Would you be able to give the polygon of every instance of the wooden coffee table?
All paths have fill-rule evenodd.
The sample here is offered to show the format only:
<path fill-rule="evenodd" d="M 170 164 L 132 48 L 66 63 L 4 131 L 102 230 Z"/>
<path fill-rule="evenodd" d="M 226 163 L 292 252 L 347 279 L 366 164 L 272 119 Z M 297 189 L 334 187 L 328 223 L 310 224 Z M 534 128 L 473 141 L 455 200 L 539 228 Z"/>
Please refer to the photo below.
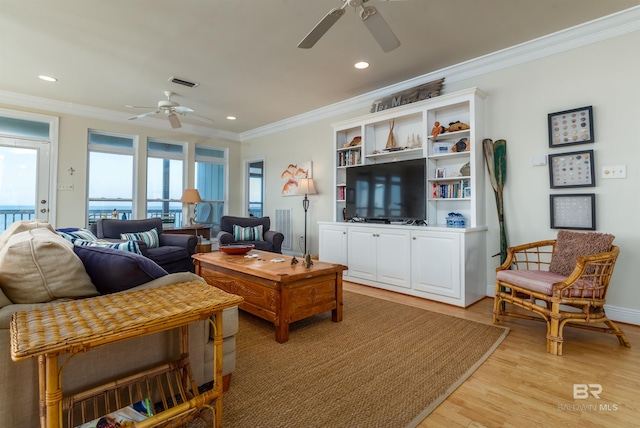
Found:
<path fill-rule="evenodd" d="M 342 284 L 342 272 L 348 268 L 342 265 L 315 261 L 312 267 L 307 268 L 303 266 L 301 258 L 297 264 L 291 264 L 292 256 L 260 251 L 252 251 L 248 254 L 257 254 L 258 258 L 247 258 L 243 255 L 230 255 L 220 252 L 193 255 L 196 267 L 196 274 L 204 278 L 206 282 L 223 290 L 243 297 L 244 301 L 239 305 L 241 309 L 273 323 L 275 327 L 276 342 L 283 343 L 288 340 L 290 323 L 330 310 L 332 311 L 332 321 L 341 322 L 343 317 Z M 278 258 L 283 258 L 284 262 L 271 262 Z"/>

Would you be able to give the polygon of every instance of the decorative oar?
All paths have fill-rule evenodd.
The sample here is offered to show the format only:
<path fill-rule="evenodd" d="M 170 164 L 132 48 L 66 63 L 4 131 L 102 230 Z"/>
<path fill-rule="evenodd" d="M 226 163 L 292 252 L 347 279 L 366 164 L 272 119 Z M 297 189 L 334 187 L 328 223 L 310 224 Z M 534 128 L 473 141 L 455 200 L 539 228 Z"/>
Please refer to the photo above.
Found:
<path fill-rule="evenodd" d="M 503 189 L 506 178 L 506 140 L 498 140 L 494 142 L 490 139 L 483 139 L 483 150 L 491 184 L 493 188 L 495 196 L 500 230 L 500 264 L 505 263 L 507 252 L 507 242 L 503 204 Z"/>

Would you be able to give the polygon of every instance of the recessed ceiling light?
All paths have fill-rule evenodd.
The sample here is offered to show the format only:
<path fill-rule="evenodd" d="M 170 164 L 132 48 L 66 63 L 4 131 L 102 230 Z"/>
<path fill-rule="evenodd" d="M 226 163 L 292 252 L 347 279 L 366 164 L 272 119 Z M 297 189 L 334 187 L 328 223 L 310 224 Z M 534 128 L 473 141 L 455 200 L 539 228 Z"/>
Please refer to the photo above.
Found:
<path fill-rule="evenodd" d="M 364 61 L 360 61 L 355 64 L 354 67 L 358 69 L 365 69 L 369 67 L 369 63 Z"/>
<path fill-rule="evenodd" d="M 57 78 L 45 75 L 39 75 L 38 77 L 42 80 L 49 82 L 55 82 L 58 80 Z"/>
<path fill-rule="evenodd" d="M 234 116 L 227 116 L 226 119 L 231 120 L 236 120 L 236 117 Z"/>

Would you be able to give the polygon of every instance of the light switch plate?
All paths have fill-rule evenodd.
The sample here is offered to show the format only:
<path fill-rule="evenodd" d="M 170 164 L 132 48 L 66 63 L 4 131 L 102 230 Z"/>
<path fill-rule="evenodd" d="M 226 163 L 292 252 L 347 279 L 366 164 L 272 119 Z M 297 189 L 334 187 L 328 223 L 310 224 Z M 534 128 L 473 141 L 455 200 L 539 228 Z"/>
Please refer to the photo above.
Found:
<path fill-rule="evenodd" d="M 545 155 L 532 155 L 531 160 L 531 165 L 534 166 L 542 166 L 547 165 L 547 156 Z"/>
<path fill-rule="evenodd" d="M 612 179 L 615 178 L 619 179 L 626 178 L 626 165 L 609 165 L 607 166 L 603 166 L 601 170 L 601 178 L 605 179 L 610 178 Z"/>

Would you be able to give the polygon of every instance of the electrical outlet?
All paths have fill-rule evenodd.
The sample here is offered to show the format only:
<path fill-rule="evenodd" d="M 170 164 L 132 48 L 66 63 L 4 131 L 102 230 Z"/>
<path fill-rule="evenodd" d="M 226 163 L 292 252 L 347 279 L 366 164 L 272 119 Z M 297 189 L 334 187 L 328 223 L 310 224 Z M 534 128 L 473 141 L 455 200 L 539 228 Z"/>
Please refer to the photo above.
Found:
<path fill-rule="evenodd" d="M 601 178 L 605 179 L 610 178 L 626 178 L 626 165 L 612 165 L 608 166 L 603 166 L 601 172 Z"/>

